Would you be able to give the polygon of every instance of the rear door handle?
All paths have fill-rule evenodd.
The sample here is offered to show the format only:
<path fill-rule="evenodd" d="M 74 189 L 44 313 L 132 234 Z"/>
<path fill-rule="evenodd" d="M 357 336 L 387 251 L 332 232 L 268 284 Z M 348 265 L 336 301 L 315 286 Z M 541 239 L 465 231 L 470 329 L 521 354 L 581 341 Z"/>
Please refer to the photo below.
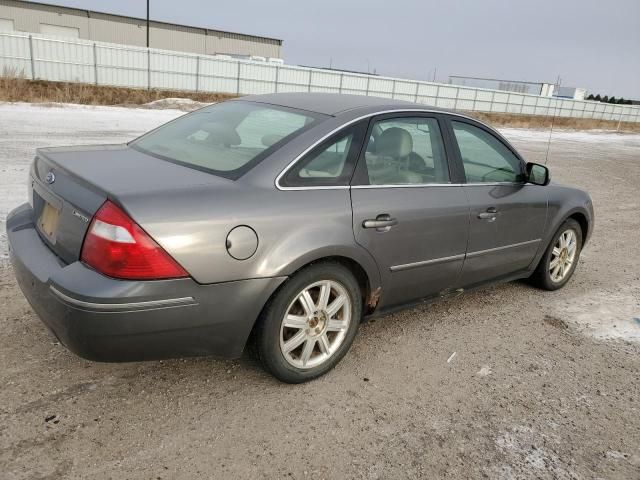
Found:
<path fill-rule="evenodd" d="M 388 214 L 380 214 L 374 219 L 370 219 L 364 220 L 362 224 L 363 228 L 374 228 L 380 231 L 387 231 L 398 223 L 397 219 L 393 218 Z"/>

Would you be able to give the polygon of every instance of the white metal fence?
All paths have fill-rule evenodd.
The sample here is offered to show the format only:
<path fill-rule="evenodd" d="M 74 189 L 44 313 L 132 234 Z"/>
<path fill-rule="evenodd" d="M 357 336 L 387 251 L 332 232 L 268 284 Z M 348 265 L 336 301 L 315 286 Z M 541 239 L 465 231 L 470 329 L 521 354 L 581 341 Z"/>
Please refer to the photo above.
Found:
<path fill-rule="evenodd" d="M 91 83 L 99 85 L 231 93 L 240 95 L 280 92 L 329 92 L 378 96 L 411 101 L 428 105 L 459 110 L 568 117 L 629 122 L 640 122 L 640 107 L 556 98 L 403 79 L 325 70 L 270 63 L 240 60 L 129 46 L 17 33 L 0 33 L 0 71 L 14 71 L 32 79 Z"/>

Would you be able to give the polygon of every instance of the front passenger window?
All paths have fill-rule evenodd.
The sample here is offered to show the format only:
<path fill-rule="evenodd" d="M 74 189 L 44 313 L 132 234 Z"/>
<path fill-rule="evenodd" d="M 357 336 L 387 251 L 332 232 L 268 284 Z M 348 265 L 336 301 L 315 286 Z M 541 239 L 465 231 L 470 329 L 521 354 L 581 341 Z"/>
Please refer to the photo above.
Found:
<path fill-rule="evenodd" d="M 466 123 L 453 121 L 452 125 L 461 156 L 467 182 L 472 183 L 497 182 L 521 182 L 523 172 L 522 163 L 500 140 L 484 130 Z"/>

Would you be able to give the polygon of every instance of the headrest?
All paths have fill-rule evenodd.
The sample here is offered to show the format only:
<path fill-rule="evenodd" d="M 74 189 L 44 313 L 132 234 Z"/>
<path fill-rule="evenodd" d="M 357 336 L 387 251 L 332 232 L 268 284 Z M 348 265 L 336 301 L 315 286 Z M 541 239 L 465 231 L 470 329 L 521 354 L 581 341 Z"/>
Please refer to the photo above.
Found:
<path fill-rule="evenodd" d="M 200 129 L 208 133 L 207 141 L 215 145 L 236 146 L 241 144 L 241 139 L 235 129 L 226 124 L 218 122 L 206 122 L 200 126 Z"/>
<path fill-rule="evenodd" d="M 401 158 L 410 154 L 413 150 L 413 143 L 412 136 L 404 129 L 397 127 L 391 127 L 383 132 L 378 138 L 375 144 L 376 154 L 382 156 L 390 156 L 396 158 Z"/>

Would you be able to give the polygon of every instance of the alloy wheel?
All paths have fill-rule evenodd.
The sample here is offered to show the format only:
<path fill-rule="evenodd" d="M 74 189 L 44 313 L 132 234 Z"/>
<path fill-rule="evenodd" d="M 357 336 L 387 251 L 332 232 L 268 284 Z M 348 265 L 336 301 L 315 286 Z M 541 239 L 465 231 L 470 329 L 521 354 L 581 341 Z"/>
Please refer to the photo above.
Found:
<path fill-rule="evenodd" d="M 564 280 L 571 271 L 576 257 L 577 249 L 577 237 L 576 232 L 572 229 L 568 229 L 560 234 L 552 251 L 549 266 L 550 277 L 553 282 L 558 283 Z"/>
<path fill-rule="evenodd" d="M 322 364 L 335 354 L 344 341 L 352 318 L 352 301 L 345 287 L 340 283 L 334 280 L 322 280 L 305 287 L 294 299 L 289 305 L 282 321 L 280 331 L 280 346 L 281 352 L 287 362 L 294 367 L 302 369 L 308 369 L 316 367 Z"/>

